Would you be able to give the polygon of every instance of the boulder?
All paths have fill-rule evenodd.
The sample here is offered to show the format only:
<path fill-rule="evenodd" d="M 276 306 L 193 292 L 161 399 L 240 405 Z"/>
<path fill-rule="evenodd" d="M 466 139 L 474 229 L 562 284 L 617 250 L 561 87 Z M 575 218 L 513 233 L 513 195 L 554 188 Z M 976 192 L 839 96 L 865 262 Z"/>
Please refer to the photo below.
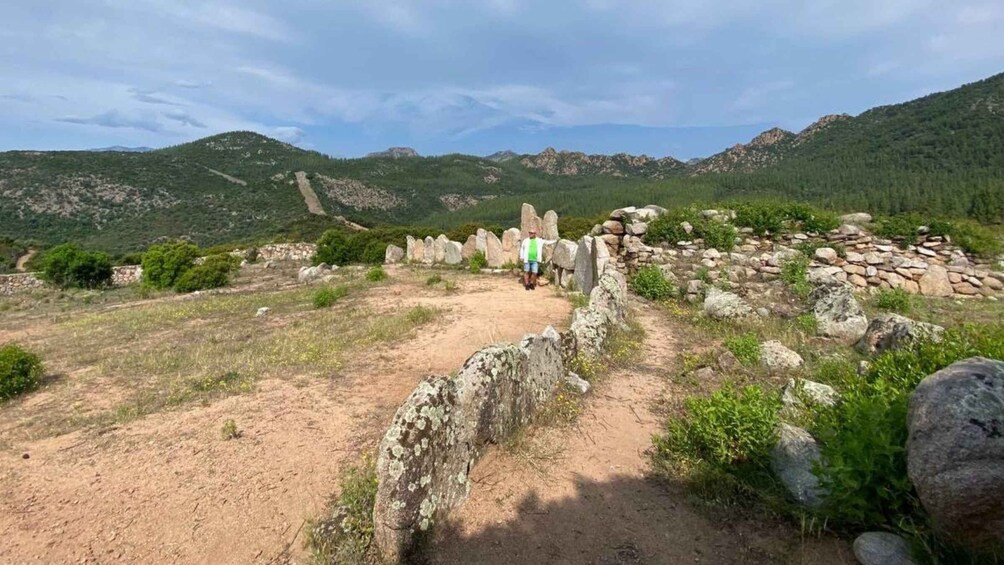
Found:
<path fill-rule="evenodd" d="M 839 218 L 841 224 L 856 226 L 863 226 L 872 222 L 873 219 L 871 215 L 867 213 L 852 213 L 844 215 Z"/>
<path fill-rule="evenodd" d="M 620 235 L 624 234 L 624 225 L 620 221 L 612 220 L 608 220 L 602 224 L 604 234 Z"/>
<path fill-rule="evenodd" d="M 521 226 L 520 224 L 521 239 L 527 238 L 530 229 L 534 229 L 539 235 L 542 230 L 542 219 L 537 215 L 534 207 L 527 203 L 523 203 L 521 209 Z"/>
<path fill-rule="evenodd" d="M 413 242 L 413 254 L 409 261 L 419 263 L 424 262 L 426 253 L 425 250 L 425 244 L 424 240 L 420 239 L 415 239 Z"/>
<path fill-rule="evenodd" d="M 587 358 L 597 358 L 601 355 L 603 345 L 608 337 L 609 329 L 607 324 L 608 318 L 605 314 L 595 309 L 587 307 L 582 307 L 573 311 L 572 320 L 569 330 L 575 339 L 576 351 L 581 355 Z"/>
<path fill-rule="evenodd" d="M 625 229 L 626 233 L 630 235 L 639 236 L 644 235 L 647 231 L 648 227 L 647 223 L 641 221 L 635 220 L 630 223 L 625 225 Z"/>
<path fill-rule="evenodd" d="M 488 267 L 493 268 L 501 267 L 505 262 L 505 258 L 502 249 L 502 243 L 496 235 L 491 232 L 486 232 L 486 257 Z"/>
<path fill-rule="evenodd" d="M 910 395 L 907 422 L 909 434 L 907 444 L 908 474 L 916 489 L 921 502 L 936 526 L 952 538 L 978 548 L 1004 547 L 1004 361 L 975 357 L 957 362 L 926 377 Z"/>
<path fill-rule="evenodd" d="M 806 405 L 834 406 L 840 399 L 839 393 L 831 386 L 804 379 L 789 379 L 784 388 L 782 396 L 783 410 L 787 415 L 799 414 Z"/>
<path fill-rule="evenodd" d="M 868 327 L 868 320 L 849 287 L 841 285 L 823 285 L 815 288 L 810 295 L 810 301 L 813 305 L 812 311 L 817 323 L 817 334 L 832 338 L 848 345 L 855 343 L 863 337 Z"/>
<path fill-rule="evenodd" d="M 947 269 L 940 265 L 931 263 L 928 267 L 927 272 L 918 280 L 921 294 L 927 296 L 933 296 L 950 297 L 954 292 L 953 288 L 949 279 Z"/>
<path fill-rule="evenodd" d="M 591 384 L 587 381 L 583 379 L 573 372 L 568 372 L 565 378 L 566 384 L 574 389 L 581 394 L 585 394 L 589 392 L 591 388 Z"/>
<path fill-rule="evenodd" d="M 837 252 L 833 248 L 825 247 L 815 249 L 814 256 L 815 260 L 828 265 L 831 265 L 837 262 L 839 258 Z"/>
<path fill-rule="evenodd" d="M 297 280 L 301 283 L 310 283 L 321 279 L 326 276 L 331 274 L 331 268 L 326 263 L 322 263 L 316 266 L 303 267 L 299 270 Z"/>
<path fill-rule="evenodd" d="M 269 313 L 271 308 L 267 307 L 259 307 L 256 312 L 255 317 L 266 317 Z"/>
<path fill-rule="evenodd" d="M 575 270 L 575 260 L 578 247 L 576 243 L 565 239 L 562 239 L 557 242 L 551 259 L 553 264 L 557 267 L 562 269 L 571 270 Z"/>
<path fill-rule="evenodd" d="M 552 210 L 548 210 L 543 216 L 540 236 L 546 240 L 555 240 L 559 239 L 558 226 L 558 214 Z"/>
<path fill-rule="evenodd" d="M 600 275 L 596 285 L 589 294 L 589 307 L 603 313 L 607 318 L 609 323 L 618 326 L 623 325 L 626 319 L 627 309 L 627 283 L 625 277 L 621 273 L 614 271 Z"/>
<path fill-rule="evenodd" d="M 715 287 L 710 287 L 707 291 L 703 306 L 704 314 L 712 318 L 719 320 L 730 320 L 749 316 L 753 314 L 753 309 L 736 294 L 729 292 L 723 291 Z"/>
<path fill-rule="evenodd" d="M 411 262 L 415 260 L 415 245 L 416 241 L 415 238 L 410 235 L 406 236 L 406 248 L 405 259 L 407 262 Z"/>
<path fill-rule="evenodd" d="M 515 228 L 510 228 L 504 231 L 501 239 L 504 262 L 510 262 L 514 264 L 519 264 L 519 251 L 521 242 L 519 229 Z"/>
<path fill-rule="evenodd" d="M 459 242 L 449 241 L 446 245 L 444 259 L 444 263 L 451 265 L 458 265 L 464 260 L 463 253 L 463 247 Z"/>
<path fill-rule="evenodd" d="M 477 250 L 477 236 L 472 234 L 468 237 L 467 241 L 463 244 L 462 249 L 462 257 L 464 260 L 468 260 L 474 255 Z"/>
<path fill-rule="evenodd" d="M 803 366 L 804 362 L 801 356 L 797 353 L 783 345 L 780 341 L 774 340 L 761 343 L 760 363 L 770 372 L 790 370 Z"/>
<path fill-rule="evenodd" d="M 442 263 L 445 261 L 446 247 L 450 240 L 444 234 L 440 234 L 434 242 L 434 261 L 437 263 Z"/>
<path fill-rule="evenodd" d="M 807 507 L 816 508 L 822 504 L 825 491 L 820 487 L 818 478 L 812 472 L 813 465 L 821 460 L 821 454 L 817 443 L 808 432 L 800 428 L 783 423 L 779 425 L 777 443 L 771 450 L 771 468 L 795 501 Z"/>
<path fill-rule="evenodd" d="M 865 354 L 879 354 L 887 350 L 900 348 L 920 339 L 931 339 L 939 342 L 945 328 L 930 323 L 918 322 L 906 317 L 896 314 L 882 314 L 870 321 L 865 334 L 857 344 L 857 349 Z"/>
<path fill-rule="evenodd" d="M 393 244 L 389 244 L 386 249 L 385 254 L 385 264 L 394 264 L 399 263 L 405 258 L 405 250 Z"/>
<path fill-rule="evenodd" d="M 916 565 L 916 561 L 912 560 L 910 544 L 900 536 L 887 532 L 876 531 L 863 533 L 856 538 L 853 543 L 853 551 L 856 558 L 861 565 Z"/>
<path fill-rule="evenodd" d="M 434 264 L 436 256 L 435 241 L 431 236 L 427 236 L 424 241 L 424 252 L 422 262 L 426 264 Z"/>

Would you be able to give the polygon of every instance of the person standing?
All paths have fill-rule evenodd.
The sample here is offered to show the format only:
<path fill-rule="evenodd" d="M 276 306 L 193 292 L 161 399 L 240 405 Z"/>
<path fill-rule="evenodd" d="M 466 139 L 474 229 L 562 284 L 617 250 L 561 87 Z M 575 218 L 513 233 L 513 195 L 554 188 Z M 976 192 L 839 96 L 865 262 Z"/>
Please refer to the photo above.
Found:
<path fill-rule="evenodd" d="M 525 290 L 532 290 L 536 288 L 537 280 L 539 276 L 539 264 L 543 258 L 543 246 L 556 243 L 556 240 L 545 240 L 537 237 L 535 228 L 528 231 L 528 238 L 522 241 L 520 247 L 519 257 L 523 264 L 523 279 Z"/>

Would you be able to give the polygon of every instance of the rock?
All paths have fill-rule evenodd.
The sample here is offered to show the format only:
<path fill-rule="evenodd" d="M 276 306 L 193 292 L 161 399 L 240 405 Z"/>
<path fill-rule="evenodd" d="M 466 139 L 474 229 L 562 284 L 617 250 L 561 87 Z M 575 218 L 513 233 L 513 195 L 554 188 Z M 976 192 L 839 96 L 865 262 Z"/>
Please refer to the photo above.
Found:
<path fill-rule="evenodd" d="M 270 311 L 270 308 L 266 307 L 259 307 L 256 312 L 255 317 L 266 317 Z"/>
<path fill-rule="evenodd" d="M 718 356 L 716 361 L 719 368 L 723 373 L 729 373 L 740 368 L 741 364 L 737 357 L 730 351 L 727 350 Z"/>
<path fill-rule="evenodd" d="M 520 224 L 521 239 L 527 239 L 530 229 L 534 229 L 540 235 L 542 232 L 542 220 L 537 215 L 534 207 L 527 203 L 523 203 L 521 209 L 521 226 Z"/>
<path fill-rule="evenodd" d="M 514 264 L 520 264 L 519 251 L 521 243 L 519 228 L 509 228 L 503 232 L 501 240 L 504 262 L 510 262 Z"/>
<path fill-rule="evenodd" d="M 841 267 L 831 266 L 830 267 L 810 268 L 807 274 L 807 281 L 815 285 L 830 286 L 838 286 L 847 281 L 847 274 Z"/>
<path fill-rule="evenodd" d="M 686 221 L 684 221 L 680 223 L 681 228 L 688 234 L 691 234 L 693 230 L 693 225 Z"/>
<path fill-rule="evenodd" d="M 544 214 L 542 222 L 541 232 L 540 236 L 544 239 L 549 240 L 555 240 L 559 239 L 558 224 L 558 214 L 551 209 Z"/>
<path fill-rule="evenodd" d="M 386 249 L 385 254 L 385 264 L 395 264 L 401 262 L 405 256 L 405 250 L 393 244 L 389 244 Z"/>
<path fill-rule="evenodd" d="M 714 378 L 715 372 L 713 368 L 705 366 L 698 369 L 693 372 L 692 376 L 699 381 L 708 381 Z"/>
<path fill-rule="evenodd" d="M 589 297 L 589 307 L 602 313 L 606 316 L 610 324 L 619 327 L 625 323 L 627 311 L 627 281 L 621 273 L 615 271 L 606 273 L 600 276 L 595 287 L 591 291 Z"/>
<path fill-rule="evenodd" d="M 276 262 L 272 261 L 266 261 L 263 266 L 264 269 L 269 270 L 275 269 L 278 267 L 277 266 Z"/>
<path fill-rule="evenodd" d="M 937 325 L 915 321 L 909 318 L 896 314 L 882 314 L 873 319 L 869 324 L 865 334 L 855 347 L 864 354 L 879 354 L 887 350 L 901 348 L 919 339 L 932 339 L 939 342 L 945 329 Z"/>
<path fill-rule="evenodd" d="M 953 538 L 976 548 L 1004 547 L 1004 361 L 975 357 L 957 362 L 925 378 L 911 394 L 907 421 L 909 434 L 907 448 L 909 477 L 916 488 L 920 500 L 936 526 Z"/>
<path fill-rule="evenodd" d="M 618 235 L 622 235 L 624 232 L 624 226 L 621 222 L 614 220 L 608 220 L 602 224 L 603 228 L 603 232 L 606 234 Z"/>
<path fill-rule="evenodd" d="M 448 241 L 445 248 L 444 260 L 447 265 L 457 265 L 462 263 L 464 259 L 463 256 L 463 246 L 458 242 Z"/>
<path fill-rule="evenodd" d="M 832 265 L 838 261 L 839 257 L 835 249 L 827 247 L 822 247 L 815 250 L 814 257 L 816 260 L 828 265 Z"/>
<path fill-rule="evenodd" d="M 475 236 L 477 238 L 475 239 L 476 251 L 480 251 L 483 253 L 487 254 L 487 236 L 488 232 L 481 228 L 477 229 Z"/>
<path fill-rule="evenodd" d="M 884 264 L 885 258 L 881 255 L 877 253 L 873 252 L 869 252 L 864 254 L 864 258 L 866 263 L 870 265 L 879 265 Z"/>
<path fill-rule="evenodd" d="M 424 240 L 420 239 L 413 239 L 412 244 L 412 254 L 409 259 L 410 262 L 420 263 L 424 261 L 425 257 L 425 245 Z"/>
<path fill-rule="evenodd" d="M 810 301 L 813 305 L 813 314 L 817 322 L 817 334 L 835 339 L 840 342 L 849 345 L 857 342 L 864 336 L 868 326 L 868 321 L 861 307 L 855 299 L 851 290 L 846 286 L 822 285 L 814 289 L 810 295 Z"/>
<path fill-rule="evenodd" d="M 609 261 L 609 252 L 607 247 L 600 239 L 589 236 L 583 236 L 578 242 L 576 250 L 574 276 L 578 290 L 588 295 L 596 283 Z"/>
<path fill-rule="evenodd" d="M 586 307 L 574 310 L 569 330 L 575 337 L 577 352 L 587 358 L 598 358 L 602 352 L 602 347 L 606 340 L 609 332 L 608 319 L 606 315 L 594 309 Z"/>
<path fill-rule="evenodd" d="M 415 261 L 415 245 L 416 241 L 415 238 L 410 235 L 406 236 L 406 249 L 405 260 L 409 262 Z"/>
<path fill-rule="evenodd" d="M 859 227 L 851 224 L 841 224 L 838 229 L 838 234 L 846 236 L 857 236 L 861 235 L 862 231 Z"/>
<path fill-rule="evenodd" d="M 308 283 L 316 281 L 330 274 L 331 269 L 327 264 L 322 263 L 316 266 L 306 267 L 301 267 L 298 273 L 298 282 L 303 283 Z"/>
<path fill-rule="evenodd" d="M 911 556 L 911 549 L 909 543 L 900 536 L 887 532 L 867 532 L 858 536 L 853 543 L 853 553 L 861 565 L 917 565 Z"/>
<path fill-rule="evenodd" d="M 427 236 L 424 240 L 423 246 L 424 250 L 422 261 L 425 264 L 434 264 L 436 256 L 435 240 L 431 236 Z"/>
<path fill-rule="evenodd" d="M 643 208 L 653 211 L 656 217 L 660 216 L 668 211 L 667 209 L 661 206 L 651 204 L 646 206 Z"/>
<path fill-rule="evenodd" d="M 839 217 L 840 223 L 854 226 L 863 226 L 872 222 L 873 218 L 869 213 L 851 213 Z"/>
<path fill-rule="evenodd" d="M 629 219 L 631 215 L 637 211 L 637 208 L 633 206 L 617 209 L 612 212 L 609 217 L 611 219 L 620 221 L 625 219 Z"/>
<path fill-rule="evenodd" d="M 564 269 L 571 270 L 575 270 L 575 259 L 578 247 L 576 243 L 565 239 L 562 239 L 557 242 L 551 259 L 553 264 L 557 267 Z"/>
<path fill-rule="evenodd" d="M 626 233 L 631 235 L 638 236 L 644 235 L 647 231 L 648 227 L 647 223 L 635 220 L 630 223 L 625 225 L 625 229 Z"/>
<path fill-rule="evenodd" d="M 591 384 L 577 375 L 576 373 L 569 371 L 565 378 L 565 383 L 581 394 L 587 394 L 591 388 Z"/>
<path fill-rule="evenodd" d="M 770 312 L 767 308 L 763 307 L 758 307 L 755 312 L 758 316 L 762 318 L 766 318 L 770 316 Z"/>
<path fill-rule="evenodd" d="M 954 292 L 948 277 L 948 272 L 943 266 L 931 263 L 928 267 L 927 271 L 918 281 L 921 294 L 927 296 L 933 296 L 950 297 Z"/>
<path fill-rule="evenodd" d="M 761 343 L 760 363 L 770 371 L 780 371 L 794 369 L 803 366 L 804 362 L 800 355 L 785 346 L 780 341 L 774 340 Z"/>
<path fill-rule="evenodd" d="M 833 406 L 839 401 L 840 395 L 831 386 L 804 379 L 789 379 L 783 390 L 782 401 L 786 412 L 790 414 L 799 412 L 806 404 L 826 406 Z"/>
<path fill-rule="evenodd" d="M 820 487 L 818 479 L 812 472 L 813 465 L 821 459 L 821 453 L 815 441 L 809 433 L 803 429 L 782 423 L 779 426 L 777 443 L 771 451 L 771 467 L 777 477 L 784 484 L 790 495 L 799 503 L 814 509 L 822 504 L 825 491 Z"/>
<path fill-rule="evenodd" d="M 464 244 L 462 248 L 462 257 L 464 260 L 468 260 L 476 253 L 477 249 L 477 239 L 476 235 L 471 234 L 468 238 Z"/>
<path fill-rule="evenodd" d="M 434 242 L 434 261 L 437 263 L 442 263 L 445 261 L 446 247 L 450 240 L 443 234 L 440 234 Z"/>
<path fill-rule="evenodd" d="M 852 251 L 847 251 L 846 256 L 846 260 L 850 263 L 858 264 L 862 264 L 866 263 L 864 255 L 860 253 Z"/>
<path fill-rule="evenodd" d="M 752 308 L 747 304 L 737 295 L 733 293 L 722 291 L 715 287 L 712 287 L 708 289 L 703 308 L 705 315 L 718 320 L 730 320 L 749 316 L 753 314 Z"/>
<path fill-rule="evenodd" d="M 502 249 L 502 243 L 496 235 L 491 232 L 487 232 L 486 237 L 486 257 L 488 267 L 493 268 L 501 267 L 505 262 L 504 255 Z"/>
<path fill-rule="evenodd" d="M 697 279 L 693 279 L 687 282 L 687 294 L 699 294 L 703 291 L 704 287 L 704 281 Z"/>

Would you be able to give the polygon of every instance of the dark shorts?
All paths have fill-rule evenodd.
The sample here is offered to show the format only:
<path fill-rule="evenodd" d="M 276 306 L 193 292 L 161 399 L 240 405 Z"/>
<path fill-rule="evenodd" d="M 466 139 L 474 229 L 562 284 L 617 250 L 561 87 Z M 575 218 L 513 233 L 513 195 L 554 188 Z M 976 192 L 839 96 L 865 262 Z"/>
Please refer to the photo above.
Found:
<path fill-rule="evenodd" d="M 524 272 L 528 272 L 536 274 L 539 272 L 538 262 L 534 261 L 532 262 L 524 262 L 524 266 L 523 268 Z"/>

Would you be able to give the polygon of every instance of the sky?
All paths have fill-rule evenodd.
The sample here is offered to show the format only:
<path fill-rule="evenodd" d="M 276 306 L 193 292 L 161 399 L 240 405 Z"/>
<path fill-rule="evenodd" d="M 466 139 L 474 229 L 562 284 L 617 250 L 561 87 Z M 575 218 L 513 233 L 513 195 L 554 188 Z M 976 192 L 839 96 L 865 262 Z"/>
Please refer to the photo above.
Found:
<path fill-rule="evenodd" d="M 827 113 L 857 114 L 877 105 L 897 103 L 1004 72 L 1004 3 L 1000 0 L 419 0 L 56 0 L 2 1 L 0 13 L 0 149 L 84 149 L 115 145 L 165 147 L 230 130 L 252 130 L 333 156 L 354 157 L 391 146 L 411 146 L 425 156 L 455 152 L 484 155 L 503 149 L 532 154 L 548 147 L 596 153 L 624 152 L 686 159 L 710 155 L 776 125 L 796 132 Z"/>

